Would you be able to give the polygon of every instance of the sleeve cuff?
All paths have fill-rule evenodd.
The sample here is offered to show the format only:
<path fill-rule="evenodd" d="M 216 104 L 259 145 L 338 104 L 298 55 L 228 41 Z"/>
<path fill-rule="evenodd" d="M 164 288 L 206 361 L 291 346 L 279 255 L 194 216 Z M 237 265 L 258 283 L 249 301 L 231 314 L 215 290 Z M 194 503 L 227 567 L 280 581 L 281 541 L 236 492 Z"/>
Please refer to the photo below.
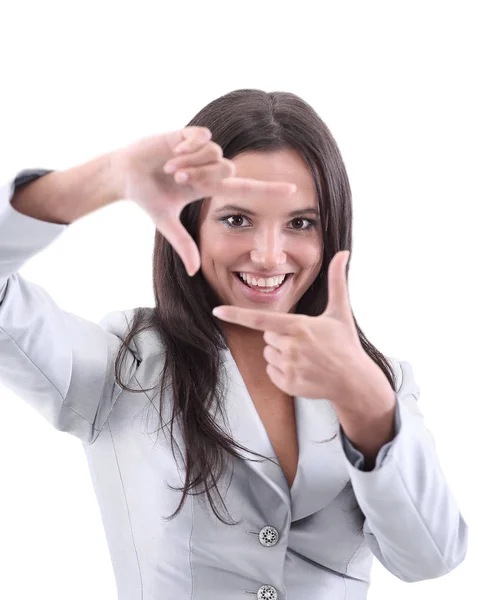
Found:
<path fill-rule="evenodd" d="M 16 272 L 32 257 L 45 248 L 67 229 L 68 225 L 58 224 L 39 220 L 19 212 L 12 206 L 11 201 L 16 188 L 52 171 L 42 169 L 21 171 L 14 179 L 0 187 L 0 289 L 11 274 Z"/>
<path fill-rule="evenodd" d="M 15 176 L 13 183 L 14 190 L 15 189 L 20 186 L 30 182 L 38 178 L 53 172 L 53 170 L 45 169 L 24 169 Z"/>
<path fill-rule="evenodd" d="M 340 433 L 343 449 L 346 456 L 351 465 L 357 469 L 362 471 L 364 470 L 365 458 L 363 454 L 356 448 L 345 434 L 341 426 L 340 427 Z M 401 428 L 401 423 L 399 407 L 399 402 L 397 401 L 395 409 L 395 435 L 394 439 L 382 446 L 377 455 L 374 468 L 372 471 L 379 469 L 385 459 L 387 454 L 392 446 Z"/>

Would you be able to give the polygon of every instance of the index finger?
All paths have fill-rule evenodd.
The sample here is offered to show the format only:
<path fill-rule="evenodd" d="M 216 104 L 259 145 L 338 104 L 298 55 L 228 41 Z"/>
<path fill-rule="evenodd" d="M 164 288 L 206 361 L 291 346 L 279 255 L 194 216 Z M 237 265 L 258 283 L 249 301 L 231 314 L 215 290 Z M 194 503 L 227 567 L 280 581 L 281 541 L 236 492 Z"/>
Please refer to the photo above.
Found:
<path fill-rule="evenodd" d="M 188 126 L 174 133 L 175 141 L 179 135 L 179 140 L 175 142 L 174 154 L 179 154 L 185 152 L 192 152 L 200 148 L 212 139 L 212 134 L 209 128 L 196 126 Z"/>
<path fill-rule="evenodd" d="M 228 322 L 233 323 L 261 331 L 272 331 L 284 335 L 293 334 L 296 328 L 296 324 L 294 322 L 299 316 L 295 314 L 285 313 L 273 313 L 261 310 L 251 309 L 230 305 L 222 305 L 213 309 L 213 314 L 220 319 Z"/>
<path fill-rule="evenodd" d="M 286 182 L 272 182 L 248 178 L 232 177 L 221 179 L 216 183 L 211 191 L 211 195 L 222 195 L 234 198 L 246 197 L 257 198 L 262 197 L 271 198 L 279 196 L 289 196 L 297 190 L 297 185 Z"/>

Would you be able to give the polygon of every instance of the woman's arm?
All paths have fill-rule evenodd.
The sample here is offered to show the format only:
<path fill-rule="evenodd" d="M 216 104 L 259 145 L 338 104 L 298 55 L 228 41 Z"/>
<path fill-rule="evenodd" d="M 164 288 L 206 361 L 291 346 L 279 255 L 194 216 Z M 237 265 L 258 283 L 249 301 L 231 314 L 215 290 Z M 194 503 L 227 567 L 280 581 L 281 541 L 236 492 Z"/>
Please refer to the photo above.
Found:
<path fill-rule="evenodd" d="M 116 181 L 111 166 L 111 154 L 106 154 L 85 163 L 63 171 L 56 171 L 39 178 L 32 182 L 17 187 L 10 203 L 18 212 L 36 219 L 53 223 L 67 225 L 80 218 L 102 207 L 119 200 L 121 195 L 117 189 Z"/>

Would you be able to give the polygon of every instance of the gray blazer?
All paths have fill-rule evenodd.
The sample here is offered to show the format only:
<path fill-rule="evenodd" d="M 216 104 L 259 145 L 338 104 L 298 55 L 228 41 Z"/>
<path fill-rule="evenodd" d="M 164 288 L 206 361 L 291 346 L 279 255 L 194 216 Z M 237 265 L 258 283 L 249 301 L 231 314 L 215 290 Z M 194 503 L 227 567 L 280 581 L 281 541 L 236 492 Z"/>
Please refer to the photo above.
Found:
<path fill-rule="evenodd" d="M 17 273 L 23 264 L 59 237 L 69 226 L 38 221 L 12 209 L 13 181 L 0 188 L 0 381 L 39 412 L 53 427 L 81 439 L 99 504 L 116 579 L 119 600 L 191 599 L 196 600 L 245 600 L 249 598 L 291 600 L 365 600 L 373 556 L 402 581 L 414 582 L 444 575 L 463 562 L 467 548 L 468 528 L 441 472 L 432 437 L 417 406 L 419 391 L 410 364 L 390 357 L 397 379 L 396 438 L 381 449 L 373 472 L 362 471 L 363 457 L 344 436 L 331 402 L 295 397 L 300 454 L 297 475 L 291 490 L 278 463 L 230 458 L 220 490 L 232 518 L 241 523 L 230 527 L 217 520 L 203 496 L 190 496 L 179 516 L 168 523 L 164 518 L 176 510 L 181 494 L 169 488 L 182 485 L 184 472 L 171 453 L 168 430 L 157 440 L 157 400 L 122 391 L 114 380 L 114 358 L 136 309 L 109 313 L 98 325 L 61 310 L 45 290 Z M 240 443 L 254 451 L 278 460 L 231 353 L 226 350 L 223 357 L 227 379 L 226 420 L 219 423 Z M 165 357 L 160 337 L 150 331 L 139 334 L 129 346 L 122 378 L 131 388 L 155 386 Z M 22 172 L 16 184 L 46 172 Z M 169 397 L 162 398 L 168 423 Z M 184 449 L 183 439 L 175 437 L 180 450 Z"/>

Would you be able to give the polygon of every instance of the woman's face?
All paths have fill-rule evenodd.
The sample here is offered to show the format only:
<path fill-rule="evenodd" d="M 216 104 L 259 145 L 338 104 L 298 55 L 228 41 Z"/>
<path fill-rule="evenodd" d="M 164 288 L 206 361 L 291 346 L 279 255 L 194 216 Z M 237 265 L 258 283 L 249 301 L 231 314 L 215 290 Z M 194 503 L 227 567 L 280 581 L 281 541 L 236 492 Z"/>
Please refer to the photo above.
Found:
<path fill-rule="evenodd" d="M 199 233 L 199 246 L 202 273 L 223 304 L 281 312 L 294 312 L 300 299 L 313 282 L 320 271 L 323 257 L 323 241 L 319 222 L 317 194 L 313 178 L 307 164 L 298 153 L 289 148 L 276 151 L 246 151 L 232 159 L 236 167 L 236 176 L 269 181 L 284 181 L 296 184 L 298 190 L 288 197 L 261 201 L 244 198 L 239 200 L 221 196 L 214 196 L 204 201 L 201 209 Z M 251 285 L 255 283 L 273 285 L 279 281 L 262 281 L 258 278 L 286 274 L 286 279 L 272 294 Z M 254 275 L 256 281 L 243 282 L 238 278 L 238 273 Z M 226 207 L 233 204 L 237 209 Z"/>

